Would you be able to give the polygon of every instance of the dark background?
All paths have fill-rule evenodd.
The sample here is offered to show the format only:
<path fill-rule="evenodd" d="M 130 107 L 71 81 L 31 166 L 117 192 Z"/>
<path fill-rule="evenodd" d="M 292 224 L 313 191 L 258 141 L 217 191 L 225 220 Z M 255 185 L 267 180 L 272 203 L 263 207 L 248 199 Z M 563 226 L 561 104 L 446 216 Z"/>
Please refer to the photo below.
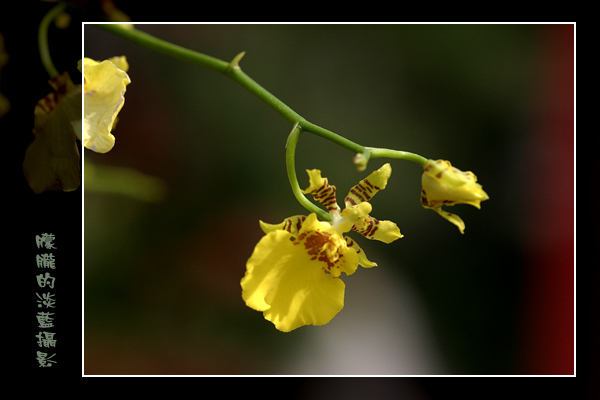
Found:
<path fill-rule="evenodd" d="M 5 289 L 6 355 L 11 371 L 38 377 L 76 376 L 81 372 L 82 266 L 82 189 L 67 193 L 62 191 L 48 192 L 36 195 L 30 189 L 21 169 L 26 149 L 33 140 L 33 113 L 36 103 L 53 90 L 48 83 L 49 76 L 41 64 L 37 43 L 38 25 L 44 15 L 54 4 L 36 2 L 25 9 L 25 3 L 5 2 L 0 13 L 0 32 L 3 36 L 5 49 L 9 57 L 8 63 L 0 70 L 0 91 L 12 103 L 9 112 L 0 119 L 0 134 L 4 141 L 3 155 L 4 175 L 3 197 L 7 199 L 4 203 L 3 229 L 5 278 L 2 285 Z M 80 73 L 76 69 L 80 57 L 81 39 L 79 23 L 73 28 L 60 30 L 52 26 L 49 37 L 53 61 L 59 71 L 68 70 L 76 84 L 81 83 Z M 55 332 L 56 348 L 38 348 L 36 335 L 43 330 Z M 54 255 L 57 269 L 37 269 L 36 255 L 50 252 Z M 41 293 L 52 292 L 56 301 L 55 308 L 47 310 L 38 308 L 36 293 Z M 55 235 L 54 250 L 43 250 L 36 247 L 36 235 L 51 233 Z M 54 328 L 39 329 L 36 317 L 38 311 L 54 312 Z M 54 289 L 37 287 L 36 275 L 46 273 L 56 278 Z M 36 356 L 37 349 L 46 352 L 57 362 L 50 368 L 40 368 Z"/>
<path fill-rule="evenodd" d="M 397 222 L 405 237 L 389 245 L 357 239 L 379 268 L 359 271 L 346 279 L 346 308 L 324 327 L 304 327 L 285 335 L 242 303 L 239 284 L 247 259 L 261 236 L 258 219 L 273 223 L 306 211 L 295 201 L 286 178 L 283 147 L 292 125 L 234 82 L 210 70 L 146 50 L 92 26 L 85 26 L 85 55 L 97 59 L 127 55 L 131 80 L 115 134 L 116 148 L 104 155 L 86 151 L 86 162 L 137 171 L 161 180 L 167 193 L 159 202 L 148 202 L 136 196 L 95 190 L 101 175 L 85 182 L 85 373 L 226 374 L 572 374 L 573 368 L 573 25 L 217 25 L 137 25 L 140 30 L 226 61 L 246 50 L 241 67 L 249 75 L 307 119 L 366 146 L 386 147 L 449 160 L 460 169 L 474 171 L 490 197 L 479 210 L 465 205 L 452 209 L 466 221 L 466 234 L 419 204 L 421 168 L 406 161 L 373 159 L 364 173 L 355 172 L 349 152 L 310 134 L 303 135 L 297 151 L 297 171 L 302 186 L 309 184 L 303 170 L 317 167 L 338 187 L 339 197 L 371 171 L 390 161 L 394 170 L 387 189 L 374 198 L 372 216 Z M 115 179 L 115 186 L 133 187 Z"/>

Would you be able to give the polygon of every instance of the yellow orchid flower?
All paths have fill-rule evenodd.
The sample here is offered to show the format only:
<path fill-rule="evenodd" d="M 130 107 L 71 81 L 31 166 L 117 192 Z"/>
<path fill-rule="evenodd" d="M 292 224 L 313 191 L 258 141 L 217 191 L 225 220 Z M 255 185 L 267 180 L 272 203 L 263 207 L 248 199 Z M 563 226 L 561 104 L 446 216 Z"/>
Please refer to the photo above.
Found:
<path fill-rule="evenodd" d="M 75 141 L 82 138 L 81 95 L 81 85 L 75 85 L 68 74 L 65 72 L 51 79 L 48 83 L 56 90 L 38 102 L 34 110 L 34 127 L 33 131 L 35 138 L 26 151 L 23 164 L 23 171 L 30 187 L 37 194 L 50 190 L 72 191 L 77 189 L 80 183 L 79 152 Z M 117 115 L 123 105 L 125 86 L 131 81 L 126 73 L 128 65 L 125 57 L 115 57 L 99 63 L 86 57 L 83 61 L 84 67 L 84 89 L 85 97 L 83 127 L 83 144 L 92 150 L 103 153 L 109 151 L 114 146 L 114 138 L 110 133 Z M 82 71 L 82 61 L 77 67 Z"/>
<path fill-rule="evenodd" d="M 80 183 L 79 152 L 77 146 L 77 137 L 81 135 L 81 85 L 75 85 L 66 71 L 48 81 L 55 91 L 49 94 L 39 101 L 34 108 L 34 127 L 33 131 L 35 138 L 26 150 L 23 165 L 23 172 L 30 187 L 37 195 L 47 190 L 57 190 L 72 191 L 77 189 Z"/>
<path fill-rule="evenodd" d="M 440 208 L 442 205 L 469 204 L 479 209 L 481 201 L 489 199 L 487 193 L 482 189 L 482 185 L 478 184 L 476 176 L 470 171 L 464 172 L 452 166 L 450 162 L 445 160 L 429 160 L 423 166 L 424 170 L 422 181 L 421 204 L 426 208 L 432 209 L 437 212 L 443 217 L 458 227 L 461 233 L 464 233 L 465 225 L 461 218 L 454 214 L 446 212 Z"/>
<path fill-rule="evenodd" d="M 131 81 L 127 73 L 129 67 L 125 56 L 107 59 L 101 62 L 87 58 L 83 58 L 84 90 L 84 108 L 83 141 L 84 146 L 96 152 L 105 153 L 111 150 L 114 145 L 115 139 L 111 132 L 114 126 L 117 115 L 123 106 L 126 87 Z"/>
<path fill-rule="evenodd" d="M 266 235 L 259 241 L 247 263 L 247 272 L 241 281 L 242 297 L 248 307 L 262 312 L 265 318 L 273 323 L 278 330 L 288 332 L 304 325 L 325 325 L 343 308 L 345 284 L 339 279 L 342 273 L 352 275 L 360 265 L 369 268 L 377 265 L 367 259 L 363 250 L 350 238 L 342 235 L 352 229 L 370 239 L 374 239 L 389 243 L 403 236 L 394 222 L 380 221 L 368 215 L 372 208 L 368 201 L 380 190 L 384 189 L 391 174 L 391 167 L 387 163 L 351 189 L 345 200 L 345 209 L 341 212 L 335 197 L 335 187 L 330 185 L 319 170 L 308 170 L 310 185 L 304 192 L 310 194 L 329 210 L 332 222 L 318 221 L 315 212 L 307 216 L 295 216 L 287 218 L 280 224 L 268 224 L 261 221 L 260 225 Z"/>

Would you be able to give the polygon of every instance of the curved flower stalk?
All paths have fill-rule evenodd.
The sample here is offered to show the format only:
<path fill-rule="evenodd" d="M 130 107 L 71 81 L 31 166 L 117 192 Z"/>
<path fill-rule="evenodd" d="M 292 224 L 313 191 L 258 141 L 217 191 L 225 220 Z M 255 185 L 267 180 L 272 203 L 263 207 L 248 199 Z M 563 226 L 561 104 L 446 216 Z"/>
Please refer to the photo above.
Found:
<path fill-rule="evenodd" d="M 327 178 L 323 178 L 319 170 L 308 170 L 311 185 L 303 192 L 312 194 L 314 198 L 327 208 L 331 216 L 331 222 L 319 221 L 315 213 L 305 216 L 295 216 L 287 218 L 280 224 L 268 224 L 261 221 L 260 225 L 266 235 L 259 241 L 247 263 L 247 271 L 241 282 L 243 299 L 249 307 L 262 312 L 265 318 L 273 323 L 278 330 L 288 332 L 304 325 L 322 325 L 327 323 L 343 308 L 345 286 L 340 277 L 342 273 L 352 275 L 360 265 L 367 268 L 378 265 L 370 261 L 358 244 L 343 234 L 353 230 L 368 238 L 390 243 L 402 236 L 396 224 L 390 221 L 379 221 L 369 215 L 372 208 L 368 201 L 380 190 L 384 189 L 391 174 L 391 167 L 387 163 L 351 189 L 345 199 L 345 210 L 340 210 L 335 197 L 335 187 L 329 184 Z"/>
<path fill-rule="evenodd" d="M 118 115 L 123 106 L 126 87 L 131 81 L 127 73 L 129 66 L 125 56 L 109 58 L 101 62 L 87 58 L 83 58 L 84 90 L 84 110 L 83 133 L 83 143 L 85 147 L 99 153 L 105 153 L 111 150 L 115 142 L 115 138 L 111 133 Z"/>
<path fill-rule="evenodd" d="M 423 166 L 421 202 L 424 208 L 432 209 L 459 228 L 460 232 L 464 233 L 465 225 L 462 219 L 456 215 L 442 210 L 441 206 L 446 205 L 450 206 L 462 203 L 471 205 L 479 209 L 481 201 L 489 199 L 488 195 L 477 182 L 476 176 L 470 171 L 464 172 L 452 166 L 450 162 L 445 160 L 428 160 Z"/>
<path fill-rule="evenodd" d="M 256 82 L 241 69 L 240 61 L 245 52 L 240 53 L 228 62 L 173 44 L 133 28 L 126 28 L 117 24 L 100 24 L 100 28 L 147 48 L 215 71 L 235 81 L 294 125 L 286 144 L 286 168 L 292 191 L 298 202 L 311 213 L 307 216 L 299 215 L 287 218 L 279 224 L 260 223 L 265 235 L 256 246 L 246 265 L 246 273 L 241 282 L 243 299 L 249 307 L 259 311 L 281 331 L 288 332 L 304 325 L 322 325 L 328 323 L 343 307 L 345 285 L 340 279 L 341 273 L 353 274 L 360 265 L 367 268 L 377 265 L 367 259 L 362 249 L 344 233 L 353 230 L 368 238 L 390 243 L 402 236 L 395 223 L 388 221 L 379 221 L 369 215 L 372 209 L 369 202 L 375 193 L 385 187 L 392 171 L 388 163 L 352 188 L 345 200 L 344 211 L 338 206 L 335 196 L 335 187 L 329 184 L 319 170 L 309 170 L 310 186 L 302 191 L 298 184 L 295 168 L 295 150 L 300 133 L 307 132 L 319 136 L 355 153 L 354 163 L 359 171 L 366 170 L 369 160 L 383 157 L 412 161 L 424 167 L 421 202 L 424 207 L 432 209 L 457 226 L 462 233 L 465 227 L 461 218 L 441 209 L 442 205 L 469 204 L 479 208 L 480 202 L 489 199 L 473 173 L 460 171 L 443 160 L 433 161 L 414 153 L 384 148 L 366 147 L 308 121 Z M 115 139 L 109 133 L 115 120 L 110 118 L 102 119 L 103 132 L 92 149 L 96 151 L 110 150 Z M 121 80 L 117 79 L 109 97 L 114 101 L 115 116 L 122 105 L 123 93 L 128 82 L 124 77 L 126 70 L 122 70 Z M 311 193 L 315 199 L 327 208 L 327 212 L 307 199 L 305 193 Z M 86 101 L 86 123 L 92 120 L 88 118 Z"/>

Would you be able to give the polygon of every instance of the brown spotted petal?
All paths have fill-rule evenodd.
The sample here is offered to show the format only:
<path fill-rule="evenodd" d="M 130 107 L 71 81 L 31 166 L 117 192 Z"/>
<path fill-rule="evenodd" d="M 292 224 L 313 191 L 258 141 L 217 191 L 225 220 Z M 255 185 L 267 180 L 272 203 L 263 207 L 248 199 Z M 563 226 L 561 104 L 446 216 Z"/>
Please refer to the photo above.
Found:
<path fill-rule="evenodd" d="M 306 194 L 312 194 L 315 200 L 325 206 L 330 213 L 340 210 L 336 198 L 336 190 L 335 186 L 329 184 L 328 179 L 321 176 L 321 171 L 317 169 L 307 170 L 310 184 L 308 188 L 302 191 Z"/>
<path fill-rule="evenodd" d="M 422 177 L 422 182 L 425 201 L 429 207 L 435 207 L 443 205 L 468 204 L 480 209 L 480 202 L 489 199 L 488 195 L 477 182 L 477 177 L 470 171 L 464 172 L 452 166 L 449 161 L 441 160 L 429 160 L 423 165 L 424 173 Z"/>
<path fill-rule="evenodd" d="M 359 233 L 367 238 L 381 241 L 385 243 L 389 243 L 403 236 L 396 224 L 390 221 L 380 221 L 369 215 L 372 209 L 372 207 L 369 202 L 377 192 L 385 188 L 391 175 L 391 167 L 388 162 L 380 168 L 372 173 L 351 189 L 345 199 L 345 208 L 340 215 L 347 221 L 352 221 L 352 230 Z"/>
<path fill-rule="evenodd" d="M 287 217 L 284 221 L 278 224 L 269 224 L 262 221 L 259 221 L 261 228 L 265 234 L 269 233 L 276 230 L 284 230 L 288 232 L 293 234 L 297 234 L 300 230 L 304 221 L 305 221 L 307 217 L 302 215 Z"/>
<path fill-rule="evenodd" d="M 375 218 L 368 215 L 372 208 L 369 202 L 364 202 L 359 205 L 345 208 L 341 213 L 341 217 L 352 223 L 352 230 L 357 232 L 369 239 L 378 240 L 388 244 L 398 239 L 404 237 L 395 223 L 391 221 L 380 221 Z"/>
<path fill-rule="evenodd" d="M 386 163 L 380 168 L 372 173 L 352 188 L 349 192 L 345 199 L 345 203 L 346 207 L 355 206 L 363 202 L 370 201 L 373 196 L 379 191 L 385 188 L 391 175 L 391 167 L 389 163 Z"/>

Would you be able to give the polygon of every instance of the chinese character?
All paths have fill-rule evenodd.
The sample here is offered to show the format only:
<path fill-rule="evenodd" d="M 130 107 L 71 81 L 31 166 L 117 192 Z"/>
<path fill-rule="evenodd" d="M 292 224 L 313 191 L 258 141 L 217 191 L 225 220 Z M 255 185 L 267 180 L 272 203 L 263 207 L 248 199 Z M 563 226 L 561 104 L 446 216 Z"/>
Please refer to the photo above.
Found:
<path fill-rule="evenodd" d="M 53 339 L 55 334 L 55 333 L 51 332 L 47 332 L 46 331 L 42 332 L 38 332 L 40 333 L 35 337 L 38 338 L 38 346 L 43 347 L 56 347 L 56 340 Z"/>
<path fill-rule="evenodd" d="M 51 362 L 53 363 L 57 362 L 53 360 L 50 359 L 56 354 L 54 354 L 49 357 L 47 357 L 47 353 L 42 353 L 44 352 L 37 351 L 37 359 L 40 364 L 40 367 L 50 367 L 52 366 Z"/>
<path fill-rule="evenodd" d="M 51 254 L 44 254 L 36 255 L 36 260 L 38 268 L 48 268 L 55 269 L 55 264 L 54 255 L 50 253 Z"/>
<path fill-rule="evenodd" d="M 55 318 L 49 317 L 55 313 L 44 312 L 38 312 L 36 316 L 37 319 L 39 324 L 39 328 L 47 328 L 54 327 L 53 323 L 51 322 Z"/>
<path fill-rule="evenodd" d="M 38 304 L 38 307 L 41 308 L 43 304 L 44 305 L 48 308 L 55 308 L 55 299 L 53 298 L 54 294 L 48 293 L 43 293 L 41 297 L 38 293 L 36 293 L 37 297 L 41 300 L 37 300 Z"/>
<path fill-rule="evenodd" d="M 45 287 L 47 284 L 49 288 L 54 288 L 54 284 L 55 278 L 50 276 L 51 275 L 47 272 L 46 271 L 45 276 L 41 274 L 36 276 L 36 277 L 39 287 Z"/>
<path fill-rule="evenodd" d="M 45 233 L 40 236 L 41 235 L 36 235 L 36 243 L 38 248 L 42 248 L 44 247 L 48 249 L 55 249 L 55 248 L 52 243 L 52 242 L 55 238 L 56 237 L 52 234 Z"/>

